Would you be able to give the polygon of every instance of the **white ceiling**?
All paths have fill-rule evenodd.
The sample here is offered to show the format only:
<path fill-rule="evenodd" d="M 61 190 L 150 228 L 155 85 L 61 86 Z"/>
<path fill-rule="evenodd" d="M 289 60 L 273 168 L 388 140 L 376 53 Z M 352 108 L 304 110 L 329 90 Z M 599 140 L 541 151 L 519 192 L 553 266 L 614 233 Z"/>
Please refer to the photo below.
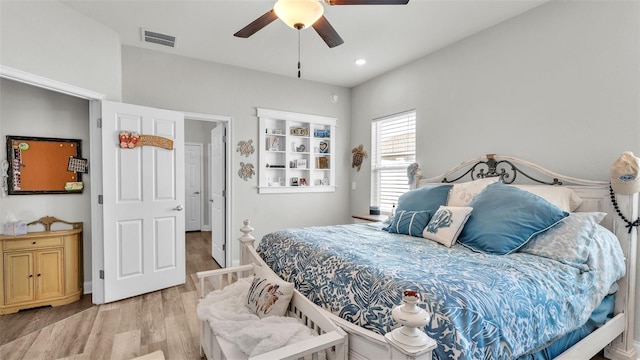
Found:
<path fill-rule="evenodd" d="M 353 87 L 390 70 L 419 58 L 475 33 L 527 11 L 549 0 L 410 0 L 408 5 L 387 5 L 325 6 L 325 16 L 344 40 L 344 44 L 329 49 L 313 29 L 303 29 L 301 35 L 302 79 L 348 87 Z M 202 0 L 194 1 L 174 0 L 170 1 L 134 0 L 77 0 L 63 2 L 70 7 L 118 32 L 122 44 L 159 51 L 293 77 L 297 77 L 298 34 L 278 19 L 247 39 L 233 37 L 234 33 L 272 8 L 276 0 Z M 175 49 L 141 42 L 141 28 L 178 37 Z M 359 67 L 353 63 L 357 58 L 366 58 L 367 64 Z"/>

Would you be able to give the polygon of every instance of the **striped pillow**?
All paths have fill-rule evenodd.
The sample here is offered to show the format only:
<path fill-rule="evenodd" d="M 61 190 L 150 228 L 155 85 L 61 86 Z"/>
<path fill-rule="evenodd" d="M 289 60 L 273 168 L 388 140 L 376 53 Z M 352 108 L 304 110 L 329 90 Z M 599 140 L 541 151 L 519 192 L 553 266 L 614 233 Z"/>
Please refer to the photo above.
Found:
<path fill-rule="evenodd" d="M 431 217 L 431 212 L 427 211 L 412 211 L 404 210 L 397 213 L 392 220 L 390 225 L 385 229 L 392 233 L 396 233 L 409 235 L 418 237 L 422 237 L 422 234 Z"/>

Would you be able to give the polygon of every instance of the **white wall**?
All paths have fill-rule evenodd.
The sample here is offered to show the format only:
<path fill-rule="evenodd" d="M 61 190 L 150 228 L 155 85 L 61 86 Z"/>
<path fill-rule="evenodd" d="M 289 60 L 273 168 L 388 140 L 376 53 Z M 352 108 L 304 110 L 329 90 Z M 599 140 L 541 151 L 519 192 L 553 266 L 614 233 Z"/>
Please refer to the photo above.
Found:
<path fill-rule="evenodd" d="M 88 101 L 0 78 L 0 136 L 2 143 L 0 158 L 6 159 L 6 135 L 78 139 L 82 141 L 82 156 L 88 159 L 89 143 Z M 83 239 L 84 273 L 85 281 L 91 281 L 91 213 L 90 198 L 91 184 L 89 175 L 84 175 L 83 180 L 85 188 L 82 194 L 12 195 L 0 198 L 0 223 L 4 223 L 9 214 L 20 220 L 29 222 L 45 216 L 53 216 L 66 221 L 84 223 Z"/>
<path fill-rule="evenodd" d="M 2 0 L 0 4 L 0 64 L 106 95 L 108 99 L 116 101 L 121 98 L 120 55 L 120 42 L 117 34 L 98 23 L 55 1 L 10 1 Z"/>
<path fill-rule="evenodd" d="M 608 1 L 552 1 L 401 68 L 354 88 L 352 94 L 351 142 L 355 144 L 362 143 L 370 148 L 370 134 L 356 129 L 368 129 L 373 118 L 413 108 L 417 109 L 417 158 L 425 176 L 435 176 L 468 159 L 491 153 L 515 156 L 536 162 L 552 170 L 571 176 L 597 180 L 608 180 L 610 165 L 622 151 L 629 150 L 640 154 L 640 7 L 638 1 Z M 358 190 L 352 192 L 351 207 L 354 212 L 366 211 L 369 204 L 370 178 L 370 162 L 366 160 L 364 170 L 352 177 L 358 184 Z M 636 329 L 640 329 L 640 315 L 636 320 Z M 635 340 L 640 340 L 640 332 L 636 331 Z M 640 314 L 640 307 L 636 303 L 636 314 Z"/>
<path fill-rule="evenodd" d="M 264 73 L 131 47 L 122 46 L 123 96 L 125 102 L 154 107 L 232 117 L 232 175 L 233 181 L 231 194 L 233 223 L 232 234 L 233 257 L 237 259 L 237 239 L 243 219 L 250 219 L 255 230 L 254 236 L 259 239 L 268 232 L 287 227 L 333 224 L 350 222 L 349 202 L 349 180 L 351 148 L 349 138 L 350 91 L 345 88 Z M 335 193 L 271 194 L 257 194 L 258 168 L 256 175 L 246 182 L 237 175 L 240 161 L 258 164 L 258 152 L 241 160 L 234 146 L 241 140 L 258 141 L 258 120 L 256 116 L 256 107 L 334 117 L 338 118 L 337 135 L 337 189 Z M 332 94 L 338 94 L 341 100 L 334 105 L 329 99 Z"/>

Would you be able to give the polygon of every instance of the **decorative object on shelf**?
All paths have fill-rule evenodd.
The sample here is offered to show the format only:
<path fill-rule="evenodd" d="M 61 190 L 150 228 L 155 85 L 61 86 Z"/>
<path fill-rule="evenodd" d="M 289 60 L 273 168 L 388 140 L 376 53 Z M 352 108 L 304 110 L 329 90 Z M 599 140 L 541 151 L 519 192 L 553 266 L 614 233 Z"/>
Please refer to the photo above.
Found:
<path fill-rule="evenodd" d="M 321 185 L 325 186 L 329 185 L 329 178 L 325 176 L 322 180 L 321 183 Z"/>
<path fill-rule="evenodd" d="M 238 142 L 236 152 L 240 152 L 241 156 L 243 156 L 247 157 L 255 152 L 255 149 L 252 143 L 252 139 L 250 139 L 246 141 L 242 140 Z"/>
<path fill-rule="evenodd" d="M 330 137 L 330 130 L 326 129 L 315 129 L 314 132 L 314 137 L 321 138 L 326 138 Z"/>
<path fill-rule="evenodd" d="M 265 132 L 267 134 L 280 135 L 284 134 L 283 133 L 282 129 L 266 129 Z"/>
<path fill-rule="evenodd" d="M 239 177 L 246 181 L 254 175 L 255 175 L 254 166 L 252 165 L 254 164 L 241 162 L 240 164 L 240 168 L 238 172 Z"/>
<path fill-rule="evenodd" d="M 359 171 L 360 171 L 364 158 L 368 158 L 368 154 L 364 149 L 364 148 L 362 144 L 359 145 L 359 146 L 352 149 L 353 158 L 352 161 L 352 168 L 356 168 L 358 172 Z"/>
<path fill-rule="evenodd" d="M 127 149 L 132 149 L 136 147 L 145 146 L 153 146 L 163 148 L 169 150 L 173 150 L 173 140 L 166 138 L 154 135 L 139 135 L 138 133 L 134 132 L 121 131 L 119 135 L 119 142 L 120 148 Z"/>
<path fill-rule="evenodd" d="M 392 310 L 392 317 L 401 327 L 397 328 L 391 332 L 391 337 L 399 343 L 413 347 L 420 347 L 429 343 L 430 339 L 421 329 L 430 321 L 430 315 L 426 311 L 417 305 L 419 301 L 420 297 L 417 291 L 413 290 L 405 290 L 402 297 L 403 303 Z"/>
<path fill-rule="evenodd" d="M 320 153 L 328 153 L 329 151 L 329 144 L 327 142 L 323 141 L 319 143 L 319 147 Z"/>
<path fill-rule="evenodd" d="M 292 177 L 291 180 L 291 186 L 298 186 L 299 184 L 298 178 L 296 177 Z"/>
<path fill-rule="evenodd" d="M 299 136 L 309 136 L 309 128 L 305 127 L 291 127 L 290 130 L 290 135 Z"/>
<path fill-rule="evenodd" d="M 266 145 L 267 145 L 266 150 L 273 151 L 279 151 L 280 149 L 280 141 L 279 137 L 272 136 L 267 138 Z"/>
<path fill-rule="evenodd" d="M 306 178 L 300 178 L 299 180 L 299 184 L 300 186 L 304 186 L 308 185 Z"/>
<path fill-rule="evenodd" d="M 410 185 L 414 183 L 415 176 L 416 174 L 420 174 L 420 168 L 418 163 L 414 162 L 407 167 L 407 175 L 409 182 Z"/>
<path fill-rule="evenodd" d="M 321 157 L 317 157 L 316 160 L 316 168 L 321 169 L 329 169 L 329 158 L 325 156 Z"/>
<path fill-rule="evenodd" d="M 295 147 L 296 152 L 304 152 L 306 148 L 304 144 L 300 144 L 302 145 Z"/>

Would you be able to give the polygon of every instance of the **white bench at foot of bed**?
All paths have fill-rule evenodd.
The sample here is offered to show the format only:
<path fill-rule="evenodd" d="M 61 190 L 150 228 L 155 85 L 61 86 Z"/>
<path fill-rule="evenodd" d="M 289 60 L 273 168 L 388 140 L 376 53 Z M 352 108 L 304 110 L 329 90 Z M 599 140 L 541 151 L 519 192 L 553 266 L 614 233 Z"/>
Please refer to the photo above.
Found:
<path fill-rule="evenodd" d="M 293 296 L 290 302 L 287 316 L 294 318 L 319 335 L 266 353 L 264 353 L 250 358 L 239 349 L 237 345 L 214 334 L 207 321 L 200 320 L 200 336 L 201 356 L 205 355 L 210 360 L 224 360 L 249 359 L 253 360 L 296 359 L 308 358 L 315 360 L 323 358 L 321 354 L 325 354 L 327 360 L 347 360 L 347 334 L 329 319 L 322 310 L 295 289 Z M 241 278 L 253 275 L 254 266 L 261 266 L 254 263 L 241 266 L 216 270 L 198 272 L 197 276 L 200 280 L 200 294 L 203 299 L 210 290 L 216 290 L 236 281 Z M 263 266 L 268 269 L 265 263 Z"/>

